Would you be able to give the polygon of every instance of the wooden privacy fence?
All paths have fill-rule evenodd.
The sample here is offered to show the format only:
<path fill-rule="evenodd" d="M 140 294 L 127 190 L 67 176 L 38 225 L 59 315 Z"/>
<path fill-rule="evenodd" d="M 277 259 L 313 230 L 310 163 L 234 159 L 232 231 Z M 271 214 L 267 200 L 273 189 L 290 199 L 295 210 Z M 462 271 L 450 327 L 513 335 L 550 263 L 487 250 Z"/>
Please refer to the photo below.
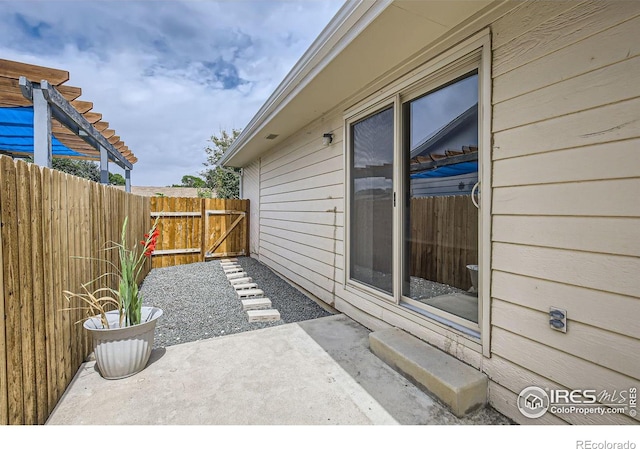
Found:
<path fill-rule="evenodd" d="M 110 270 L 106 262 L 86 258 L 106 258 L 117 264 L 117 252 L 104 250 L 108 241 L 119 241 L 124 216 L 129 216 L 128 242 L 138 242 L 148 229 L 150 211 L 148 198 L 134 195 L 60 172 L 0 156 L 0 285 L 0 419 L 0 424 L 43 424 L 66 389 L 81 364 L 91 350 L 89 338 L 78 321 L 84 317 L 81 311 L 61 312 L 68 305 L 62 294 L 63 290 L 80 291 L 80 285 Z M 150 264 L 146 264 L 143 275 L 147 274 Z M 117 287 L 112 278 L 110 287 Z"/>
<path fill-rule="evenodd" d="M 471 287 L 471 279 L 466 265 L 478 263 L 478 211 L 467 195 L 416 198 L 411 198 L 410 233 L 411 237 L 410 260 L 410 275 L 419 277 L 467 290 Z"/>
<path fill-rule="evenodd" d="M 171 266 L 192 263 L 220 257 L 249 255 L 249 200 L 155 197 L 151 197 L 151 223 L 159 217 L 158 225 L 160 232 L 156 249 L 153 254 L 152 263 L 153 268 Z"/>
<path fill-rule="evenodd" d="M 471 286 L 471 279 L 466 265 L 477 264 L 478 257 L 477 252 L 478 214 L 468 195 L 411 198 L 410 206 L 410 245 L 407 257 L 410 275 L 468 290 Z M 355 265 L 370 266 L 377 272 L 390 273 L 392 269 L 390 229 L 393 216 L 391 199 L 386 195 L 381 195 L 372 201 L 356 203 L 354 207 L 355 219 L 357 223 L 369 223 L 368 227 L 362 225 L 354 235 L 352 244 L 359 249 L 354 259 Z"/>

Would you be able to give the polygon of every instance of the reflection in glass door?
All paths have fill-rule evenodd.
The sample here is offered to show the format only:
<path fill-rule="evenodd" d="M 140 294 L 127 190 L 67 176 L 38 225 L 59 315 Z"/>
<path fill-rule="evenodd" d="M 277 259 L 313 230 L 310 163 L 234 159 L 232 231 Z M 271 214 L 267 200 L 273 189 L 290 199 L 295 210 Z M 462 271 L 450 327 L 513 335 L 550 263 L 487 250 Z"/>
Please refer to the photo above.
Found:
<path fill-rule="evenodd" d="M 394 144 L 394 109 L 390 107 L 352 124 L 350 128 L 351 147 L 350 164 L 351 181 L 350 228 L 350 278 L 389 294 L 393 294 L 393 260 L 392 256 L 393 240 L 393 166 Z"/>
<path fill-rule="evenodd" d="M 403 104 L 404 185 L 406 201 L 404 207 L 404 240 L 403 289 L 404 304 L 421 309 L 432 307 L 467 321 L 478 323 L 478 210 L 471 197 L 478 180 L 478 74 L 474 72 L 446 86 L 411 100 Z"/>

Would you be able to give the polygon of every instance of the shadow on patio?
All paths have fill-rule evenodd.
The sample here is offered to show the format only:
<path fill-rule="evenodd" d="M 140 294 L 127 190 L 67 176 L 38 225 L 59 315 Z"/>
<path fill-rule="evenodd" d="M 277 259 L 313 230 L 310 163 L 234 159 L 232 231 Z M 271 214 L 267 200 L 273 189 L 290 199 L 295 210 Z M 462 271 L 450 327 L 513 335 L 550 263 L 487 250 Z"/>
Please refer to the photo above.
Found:
<path fill-rule="evenodd" d="M 95 361 L 83 364 L 46 424 L 196 424 L 203 425 L 226 424 L 477 424 L 509 423 L 506 419 L 491 409 L 485 409 L 465 419 L 458 419 L 437 402 L 419 390 L 370 352 L 368 348 L 368 330 L 342 314 L 328 317 L 162 348 L 154 350 L 150 363 L 144 371 L 129 378 L 112 381 L 104 380 L 94 367 Z"/>

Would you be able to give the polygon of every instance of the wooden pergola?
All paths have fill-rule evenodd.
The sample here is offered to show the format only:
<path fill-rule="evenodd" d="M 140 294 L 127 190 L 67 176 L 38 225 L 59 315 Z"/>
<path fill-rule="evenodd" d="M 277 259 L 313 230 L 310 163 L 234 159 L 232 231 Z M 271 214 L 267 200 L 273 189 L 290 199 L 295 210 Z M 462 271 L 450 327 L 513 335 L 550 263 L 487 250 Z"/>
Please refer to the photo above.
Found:
<path fill-rule="evenodd" d="M 101 170 L 101 182 L 108 182 L 108 162 L 113 161 L 125 169 L 128 191 L 130 186 L 130 171 L 137 159 L 133 153 L 103 118 L 101 113 L 93 111 L 93 103 L 79 99 L 82 93 L 82 88 L 64 85 L 70 79 L 67 71 L 0 59 L 0 107 L 15 107 L 34 106 L 34 159 L 37 164 L 50 166 L 51 152 L 51 135 L 55 136 L 63 145 L 89 159 L 100 160 Z M 25 155 L 13 152 L 14 156 Z M 43 134 L 48 134 L 49 138 L 43 138 Z M 48 153 L 46 148 L 48 139 Z"/>

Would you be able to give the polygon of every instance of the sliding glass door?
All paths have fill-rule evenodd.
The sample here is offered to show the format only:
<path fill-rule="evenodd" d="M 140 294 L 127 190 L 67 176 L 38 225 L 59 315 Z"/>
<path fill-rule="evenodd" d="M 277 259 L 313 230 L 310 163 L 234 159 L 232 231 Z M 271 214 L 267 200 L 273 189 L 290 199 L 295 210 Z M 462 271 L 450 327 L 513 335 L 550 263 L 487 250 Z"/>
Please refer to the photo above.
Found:
<path fill-rule="evenodd" d="M 361 297 L 376 302 L 380 299 L 396 304 L 400 315 L 418 313 L 437 324 L 433 329 L 445 327 L 486 343 L 488 310 L 487 300 L 489 277 L 486 268 L 490 260 L 490 196 L 485 188 L 485 201 L 481 204 L 480 185 L 490 186 L 491 161 L 489 156 L 491 111 L 490 41 L 485 33 L 421 70 L 413 73 L 382 89 L 379 97 L 368 98 L 363 104 L 354 106 L 346 115 L 346 182 L 345 289 Z"/>
<path fill-rule="evenodd" d="M 351 175 L 350 184 L 351 199 L 350 204 L 350 226 L 352 230 L 350 238 L 350 275 L 352 279 L 373 288 L 389 294 L 393 294 L 393 174 L 394 146 L 394 107 L 388 107 L 350 125 L 350 171 Z"/>
<path fill-rule="evenodd" d="M 473 72 L 444 86 L 403 102 L 402 108 L 404 189 L 406 199 L 403 216 L 404 237 L 402 293 L 404 305 L 429 311 L 435 308 L 451 316 L 477 324 L 479 317 L 477 285 L 478 267 L 478 210 L 472 197 L 478 181 L 478 75 Z"/>

